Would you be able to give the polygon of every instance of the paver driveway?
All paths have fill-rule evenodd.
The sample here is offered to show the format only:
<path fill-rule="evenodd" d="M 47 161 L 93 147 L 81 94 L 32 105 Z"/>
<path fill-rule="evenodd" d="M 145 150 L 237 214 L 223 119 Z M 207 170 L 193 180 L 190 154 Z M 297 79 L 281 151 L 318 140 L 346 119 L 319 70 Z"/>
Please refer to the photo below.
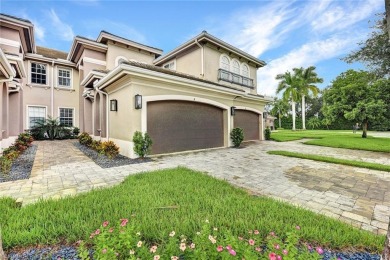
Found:
<path fill-rule="evenodd" d="M 378 162 L 390 165 L 390 153 L 379 153 L 303 145 L 298 141 L 281 143 L 264 141 L 251 143 L 240 149 L 230 148 L 158 157 L 151 162 L 117 167 L 104 170 L 88 158 L 71 143 L 75 141 L 42 141 L 37 143 L 38 147 L 31 178 L 12 182 L 0 183 L 0 196 L 12 196 L 24 204 L 30 203 L 42 198 L 57 198 L 119 183 L 127 176 L 138 172 L 182 166 L 206 172 L 210 175 L 227 181 L 237 186 L 242 187 L 255 194 L 260 194 L 274 197 L 347 222 L 358 227 L 382 234 L 386 232 L 389 220 L 390 210 L 390 173 L 286 157 L 266 154 L 270 150 L 307 151 L 311 153 L 329 155 L 340 158 Z"/>

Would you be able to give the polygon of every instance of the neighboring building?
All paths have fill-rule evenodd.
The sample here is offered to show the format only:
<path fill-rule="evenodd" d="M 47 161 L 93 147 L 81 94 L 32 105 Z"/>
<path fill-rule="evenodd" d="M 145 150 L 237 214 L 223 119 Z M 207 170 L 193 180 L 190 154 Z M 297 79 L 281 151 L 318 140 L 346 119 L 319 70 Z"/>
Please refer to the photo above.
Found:
<path fill-rule="evenodd" d="M 29 21 L 6 15 L 0 15 L 0 81 L 2 85 L 0 109 L 3 115 L 0 121 L 1 137 L 1 147 L 6 147 L 12 143 L 17 134 L 31 127 L 36 119 L 52 116 L 68 126 L 76 126 L 92 135 L 95 139 L 112 140 L 120 147 L 120 153 L 130 157 L 135 157 L 133 150 L 132 137 L 135 131 L 148 132 L 153 139 L 152 153 L 157 154 L 218 147 L 226 147 L 231 145 L 230 132 L 233 127 L 243 127 L 246 140 L 263 140 L 263 127 L 262 116 L 265 104 L 271 100 L 257 94 L 256 72 L 266 63 L 204 32 L 163 56 L 162 50 L 148 46 L 102 31 L 96 40 L 75 36 L 69 54 L 35 45 L 33 24 Z"/>
<path fill-rule="evenodd" d="M 269 114 L 267 115 L 266 115 L 264 119 L 266 129 L 268 126 L 271 130 L 275 130 L 275 126 L 274 124 L 276 117 L 272 116 Z"/>

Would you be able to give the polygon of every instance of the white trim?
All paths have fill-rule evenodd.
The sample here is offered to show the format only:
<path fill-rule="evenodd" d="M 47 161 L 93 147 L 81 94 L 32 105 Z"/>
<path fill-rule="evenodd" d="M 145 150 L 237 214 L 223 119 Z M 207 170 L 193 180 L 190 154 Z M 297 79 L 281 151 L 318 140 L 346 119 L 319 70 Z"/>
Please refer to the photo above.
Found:
<path fill-rule="evenodd" d="M 1 48 L 0 49 L 0 64 L 2 65 L 0 68 L 5 77 L 9 79 L 9 80 L 13 80 L 12 79 L 15 75 L 16 74 L 9 62 L 7 58 Z"/>
<path fill-rule="evenodd" d="M 250 78 L 250 68 L 248 64 L 244 62 L 242 62 L 240 66 L 240 75 L 241 75 L 245 77 Z M 245 65 L 248 69 L 248 75 L 243 75 L 243 69 Z"/>
<path fill-rule="evenodd" d="M 31 105 L 27 104 L 26 107 L 26 129 L 30 129 L 29 114 L 29 107 L 41 107 L 45 108 L 45 119 L 47 119 L 48 115 L 47 117 L 48 110 L 48 106 L 42 105 Z"/>
<path fill-rule="evenodd" d="M 59 65 L 55 66 L 56 81 L 54 85 L 59 89 L 67 89 L 69 90 L 74 89 L 73 86 L 73 68 L 68 68 L 64 66 L 57 66 Z M 70 71 L 70 86 L 59 85 L 59 72 L 60 68 L 62 70 L 66 70 Z"/>
<path fill-rule="evenodd" d="M 115 60 L 115 64 L 114 62 L 115 66 L 115 67 L 119 65 L 119 61 L 122 59 L 126 61 L 129 61 L 128 58 L 127 58 L 123 56 L 117 56 Z"/>
<path fill-rule="evenodd" d="M 92 63 L 94 64 L 106 66 L 106 61 L 104 61 L 92 58 L 86 57 L 84 57 L 83 60 L 85 62 Z"/>
<path fill-rule="evenodd" d="M 170 60 L 170 61 L 163 64 L 162 67 L 162 68 L 171 70 L 176 71 L 176 59 L 172 59 L 174 60 Z M 168 68 L 165 68 L 166 65 L 168 65 Z M 172 63 L 172 68 L 170 67 L 171 65 Z"/>
<path fill-rule="evenodd" d="M 84 86 L 88 83 L 89 83 L 90 80 L 94 78 L 98 78 L 100 79 L 107 75 L 107 74 L 95 71 L 91 70 L 93 71 L 91 71 L 86 75 L 82 81 L 81 80 L 80 86 Z"/>
<path fill-rule="evenodd" d="M 75 119 L 76 111 L 75 107 L 71 107 L 59 106 L 57 112 L 58 112 L 57 117 L 59 121 L 60 119 L 60 109 L 71 109 L 73 110 L 72 123 L 72 127 L 76 126 L 75 125 Z"/>
<path fill-rule="evenodd" d="M 191 96 L 179 95 L 158 95 L 154 96 L 143 96 L 142 99 L 141 121 L 141 131 L 146 133 L 147 129 L 147 103 L 150 102 L 154 101 L 173 100 L 188 101 L 193 102 L 203 103 L 224 109 L 228 111 L 230 111 L 230 107 L 221 103 L 208 99 Z M 228 123 L 228 133 L 226 134 L 230 135 L 230 122 L 231 118 L 229 113 L 227 120 L 228 120 L 227 125 Z"/>
<path fill-rule="evenodd" d="M 222 69 L 226 70 L 226 68 L 223 68 L 222 65 L 222 58 L 225 57 L 228 59 L 229 63 L 229 70 L 230 72 L 231 65 L 231 61 L 230 57 L 226 54 L 225 53 L 221 53 L 219 60 L 219 68 Z"/>
<path fill-rule="evenodd" d="M 264 113 L 259 110 L 253 108 L 242 106 L 236 106 L 234 107 L 238 110 L 246 110 L 254 112 L 258 114 L 262 114 L 261 115 Z"/>
<path fill-rule="evenodd" d="M 17 41 L 12 40 L 4 38 L 0 38 L 0 44 L 1 44 L 13 47 L 19 48 L 21 45 L 21 43 Z"/>
<path fill-rule="evenodd" d="M 232 58 L 231 61 L 230 66 L 230 70 L 231 72 L 236 74 L 241 75 L 241 64 L 239 60 L 235 58 Z M 233 66 L 234 62 L 237 62 L 238 66 L 238 72 L 234 71 Z"/>
<path fill-rule="evenodd" d="M 32 85 L 30 86 L 48 87 L 53 83 L 51 82 L 50 81 L 50 76 L 49 68 L 50 64 L 48 63 L 43 62 L 39 62 L 31 61 L 29 59 L 28 64 L 28 71 L 29 69 L 28 78 L 28 84 Z M 32 63 L 45 65 L 46 69 L 46 84 L 34 83 L 32 83 Z"/>

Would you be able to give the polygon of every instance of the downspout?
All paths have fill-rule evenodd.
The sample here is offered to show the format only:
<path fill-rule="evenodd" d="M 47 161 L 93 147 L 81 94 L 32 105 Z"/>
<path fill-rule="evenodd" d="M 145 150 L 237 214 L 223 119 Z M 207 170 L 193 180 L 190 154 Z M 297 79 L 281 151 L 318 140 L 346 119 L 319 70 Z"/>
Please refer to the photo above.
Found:
<path fill-rule="evenodd" d="M 51 92 L 51 116 L 54 117 L 54 83 L 55 85 L 54 81 L 55 77 L 54 79 L 54 61 L 52 61 L 52 77 Z"/>
<path fill-rule="evenodd" d="M 101 91 L 99 88 L 95 87 L 95 88 L 97 92 L 102 94 L 106 96 L 106 137 L 108 141 L 109 139 L 109 100 L 108 93 Z M 102 129 L 102 120 L 100 120 L 100 129 Z M 100 138 L 101 136 L 101 130 L 100 132 Z"/>
<path fill-rule="evenodd" d="M 195 39 L 195 43 L 197 44 L 200 49 L 201 47 L 201 76 L 204 77 L 204 48 L 198 41 L 198 39 Z"/>

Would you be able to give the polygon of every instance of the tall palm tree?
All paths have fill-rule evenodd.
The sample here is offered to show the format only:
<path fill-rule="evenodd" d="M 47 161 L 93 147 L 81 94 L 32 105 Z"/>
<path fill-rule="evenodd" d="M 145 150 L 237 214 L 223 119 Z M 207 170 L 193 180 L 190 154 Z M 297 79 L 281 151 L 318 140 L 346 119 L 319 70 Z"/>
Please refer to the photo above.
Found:
<path fill-rule="evenodd" d="M 305 123 L 305 114 L 306 110 L 305 97 L 311 94 L 313 94 L 313 96 L 317 96 L 318 92 L 320 91 L 318 87 L 313 84 L 322 83 L 323 79 L 318 77 L 317 73 L 315 71 L 316 67 L 314 66 L 310 66 L 307 68 L 294 68 L 293 70 L 295 75 L 300 79 L 299 83 L 300 81 L 299 91 L 301 96 L 302 114 L 302 128 L 306 130 Z"/>
<path fill-rule="evenodd" d="M 279 128 L 282 127 L 281 118 L 287 113 L 288 109 L 288 104 L 282 99 L 278 99 L 276 96 L 273 103 L 272 102 L 273 107 L 272 111 L 273 115 L 277 115 L 279 122 Z"/>
<path fill-rule="evenodd" d="M 276 92 L 277 94 L 283 91 L 283 99 L 286 101 L 291 101 L 292 111 L 293 125 L 292 130 L 296 130 L 295 123 L 296 112 L 295 111 L 295 103 L 299 100 L 300 92 L 301 79 L 294 74 L 290 74 L 292 73 L 288 71 L 283 74 L 278 74 L 276 77 L 277 80 L 280 80 Z"/>

